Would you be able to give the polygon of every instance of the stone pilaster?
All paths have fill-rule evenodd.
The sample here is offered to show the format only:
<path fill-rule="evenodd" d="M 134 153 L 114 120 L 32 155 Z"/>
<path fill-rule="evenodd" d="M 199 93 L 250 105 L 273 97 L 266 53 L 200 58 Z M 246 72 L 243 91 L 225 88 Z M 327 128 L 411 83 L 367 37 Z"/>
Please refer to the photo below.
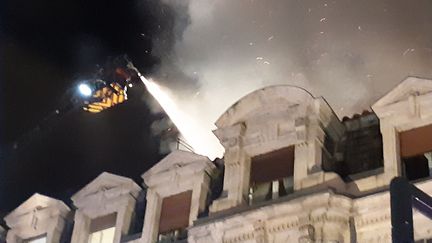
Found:
<path fill-rule="evenodd" d="M 159 220 L 161 209 L 161 205 L 162 201 L 160 197 L 154 190 L 148 188 L 147 192 L 146 201 L 147 199 L 146 211 L 143 228 L 142 239 L 144 243 L 152 243 L 156 241 L 157 240 L 159 224 Z"/>
<path fill-rule="evenodd" d="M 396 129 L 392 123 L 387 119 L 382 119 L 380 123 L 380 127 L 383 140 L 383 147 L 384 167 L 384 171 L 386 179 L 386 184 L 389 184 L 392 178 L 401 175 L 401 169 L 400 150 L 399 135 Z"/>
<path fill-rule="evenodd" d="M 90 220 L 88 217 L 86 217 L 82 211 L 78 209 L 75 213 L 74 220 L 75 222 L 73 231 L 72 236 L 71 243 L 75 243 L 86 242 L 88 241 L 89 234 Z"/>

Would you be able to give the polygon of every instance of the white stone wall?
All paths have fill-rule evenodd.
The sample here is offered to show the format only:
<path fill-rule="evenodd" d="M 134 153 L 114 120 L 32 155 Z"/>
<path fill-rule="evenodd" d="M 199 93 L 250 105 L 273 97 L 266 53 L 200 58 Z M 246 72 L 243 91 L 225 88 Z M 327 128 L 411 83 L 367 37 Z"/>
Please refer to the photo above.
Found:
<path fill-rule="evenodd" d="M 321 98 L 315 98 L 309 93 L 301 88 L 290 86 L 272 86 L 254 92 L 243 98 L 224 113 L 216 122 L 217 128 L 215 133 L 225 148 L 224 162 L 225 168 L 224 189 L 227 193 L 227 197 L 221 198 L 213 202 L 210 209 L 211 212 L 216 212 L 247 204 L 246 200 L 249 187 L 250 163 L 252 157 L 286 147 L 295 145 L 294 177 L 294 190 L 300 190 L 306 188 L 325 184 L 344 190 L 345 186 L 337 174 L 322 171 L 321 160 L 324 143 L 325 132 L 335 140 L 340 138 L 344 130 L 343 126 L 334 114 L 326 102 Z"/>
<path fill-rule="evenodd" d="M 206 157 L 183 151 L 173 152 L 148 171 L 142 175 L 147 188 L 147 204 L 142 237 L 129 242 L 156 242 L 162 199 L 192 189 L 192 195 L 188 239 L 190 243 L 282 242 L 391 242 L 390 206 L 389 191 L 375 192 L 388 186 L 392 178 L 402 175 L 398 134 L 402 132 L 432 123 L 432 80 L 409 77 L 372 106 L 380 121 L 380 127 L 383 139 L 383 150 L 384 164 L 383 173 L 345 183 L 337 174 L 323 171 L 321 167 L 325 135 L 338 142 L 344 132 L 344 127 L 323 98 L 317 98 L 301 88 L 289 86 L 274 86 L 258 90 L 248 95 L 231 107 L 218 119 L 215 133 L 225 148 L 223 195 L 211 203 L 209 219 L 196 221 L 199 213 L 205 210 L 211 180 L 217 173 L 215 165 Z M 136 197 L 141 189 L 131 179 L 104 173 L 72 197 L 76 208 L 72 243 L 86 243 L 88 236 L 89 223 L 93 218 L 117 212 L 115 243 L 120 242 L 120 237 L 128 232 L 135 204 Z M 294 194 L 283 199 L 248 208 L 246 200 L 249 187 L 250 163 L 253 156 L 295 145 L 294 178 Z M 47 233 L 49 243 L 55 243 L 59 241 L 69 209 L 60 202 L 37 194 L 24 203 L 4 219 L 10 228 L 7 234 L 8 243 L 18 242 Z M 414 231 L 416 239 L 432 238 L 432 221 L 414 210 Z M 422 190 L 432 196 L 432 179 L 415 184 Z M 306 190 L 311 190 L 310 194 L 301 194 Z"/>
<path fill-rule="evenodd" d="M 282 202 L 278 202 L 240 213 L 229 214 L 224 217 L 202 223 L 198 222 L 189 229 L 188 243 L 227 243 L 248 242 L 271 243 L 299 242 L 330 242 L 347 243 L 356 242 L 363 243 L 378 242 L 382 243 L 391 242 L 390 200 L 388 191 L 354 199 L 330 192 L 318 193 L 304 196 Z M 414 209 L 414 225 L 415 239 L 423 239 L 432 238 L 432 221 Z M 414 185 L 432 196 L 432 179 Z"/>
<path fill-rule="evenodd" d="M 119 243 L 123 234 L 127 235 L 135 207 L 136 199 L 141 188 L 136 184 L 131 179 L 104 172 L 86 186 L 72 197 L 72 200 L 77 208 L 74 220 L 75 222 L 71 242 L 74 243 L 86 243 L 90 234 L 89 229 L 91 220 L 110 214 L 115 213 L 117 214 L 115 225 L 114 243 Z"/>
<path fill-rule="evenodd" d="M 11 243 L 19 243 L 35 237 L 46 235 L 46 243 L 59 243 L 61 235 L 65 226 L 65 221 L 70 209 L 61 201 L 36 193 L 8 215 L 5 218 L 6 223 L 10 229 L 7 234 L 6 242 Z"/>
<path fill-rule="evenodd" d="M 350 210 L 352 207 L 352 200 L 343 196 L 336 195 L 329 192 L 325 192 L 308 196 L 297 198 L 284 202 L 275 203 L 252 210 L 228 216 L 218 220 L 210 221 L 210 223 L 199 224 L 189 229 L 189 236 L 188 241 L 193 243 L 216 242 L 232 243 L 237 242 L 258 242 L 262 243 L 267 242 L 349 242 L 350 236 L 349 226 Z"/>
<path fill-rule="evenodd" d="M 144 183 L 148 188 L 146 197 L 147 203 L 142 237 L 138 242 L 153 243 L 157 241 L 162 200 L 166 197 L 190 190 L 192 191 L 191 205 L 189 219 L 189 226 L 197 219 L 199 213 L 205 210 L 206 206 L 206 200 L 209 193 L 210 180 L 216 173 L 216 166 L 206 157 L 184 151 L 174 151 L 145 173 L 143 175 Z"/>
<path fill-rule="evenodd" d="M 384 173 L 357 180 L 344 184 L 336 174 L 322 172 L 320 166 L 324 135 L 322 127 L 329 127 L 328 135 L 337 140 L 343 131 L 331 110 L 322 99 L 313 98 L 309 93 L 290 87 L 272 87 L 259 90 L 245 97 L 228 110 L 216 123 L 218 128 L 215 132 L 226 149 L 224 190 L 228 192 L 228 196 L 215 201 L 210 209 L 213 213 L 244 205 L 245 191 L 248 185 L 250 165 L 250 157 L 295 144 L 294 186 L 295 192 L 310 187 L 332 188 L 340 192 L 360 199 L 346 199 L 351 206 L 334 208 L 328 206 L 316 205 L 310 207 L 299 199 L 246 212 L 205 225 L 197 225 L 190 230 L 189 241 L 194 242 L 391 242 L 389 192 L 376 194 L 362 198 L 366 193 L 389 185 L 391 179 L 402 174 L 398 134 L 403 131 L 423 126 L 432 123 L 432 81 L 411 77 L 405 80 L 397 87 L 373 105 L 373 109 L 380 119 L 381 131 L 383 138 Z M 431 228 L 423 229 L 425 224 L 421 224 L 416 231 L 416 239 L 427 238 Z M 284 215 L 284 205 L 299 205 L 293 217 Z M 276 219 L 286 223 L 275 230 L 271 225 Z M 416 212 L 413 219 L 423 223 L 427 220 Z M 432 183 L 422 185 L 427 189 L 432 189 Z M 269 208 L 278 208 L 276 216 Z M 317 197 L 305 195 L 304 200 Z M 324 198 L 316 198 L 317 201 L 325 201 Z M 248 217 L 256 214 L 260 217 Z"/>

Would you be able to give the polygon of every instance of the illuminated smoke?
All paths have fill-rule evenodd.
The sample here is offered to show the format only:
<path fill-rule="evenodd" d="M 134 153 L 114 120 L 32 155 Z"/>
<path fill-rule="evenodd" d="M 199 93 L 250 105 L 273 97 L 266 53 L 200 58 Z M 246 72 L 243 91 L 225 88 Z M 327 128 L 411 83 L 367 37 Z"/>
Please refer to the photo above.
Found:
<path fill-rule="evenodd" d="M 344 0 L 330 0 L 326 1 L 306 0 L 162 0 L 178 12 L 179 17 L 174 24 L 172 46 L 167 47 L 163 37 L 154 40 L 153 54 L 161 58 L 161 66 L 153 78 L 173 92 L 171 97 L 176 105 L 196 124 L 200 124 L 204 131 L 215 129 L 213 124 L 224 111 L 235 102 L 248 93 L 268 85 L 285 84 L 300 86 L 310 91 L 316 96 L 323 96 L 330 104 L 340 118 L 367 109 L 379 98 L 394 87 L 408 75 L 432 77 L 432 30 L 429 25 L 432 21 L 432 1 L 424 0 L 413 1 L 407 0 L 368 0 L 364 1 Z"/>
<path fill-rule="evenodd" d="M 223 148 L 215 136 L 210 130 L 203 128 L 201 124 L 195 122 L 197 120 L 192 119 L 180 109 L 170 96 L 169 91 L 165 90 L 151 79 L 149 80 L 142 76 L 139 76 L 147 88 L 147 89 L 159 103 L 183 136 L 186 141 L 193 149 L 195 153 L 207 156 L 211 159 L 215 159 L 217 157 L 222 157 L 223 152 Z"/>
<path fill-rule="evenodd" d="M 372 103 L 409 75 L 432 77 L 432 30 L 429 25 L 432 20 L 432 2 L 427 0 L 370 0 L 366 1 L 340 0 L 319 1 L 311 0 L 192 0 L 186 1 L 162 0 L 180 13 L 175 26 L 185 26 L 177 36 L 173 48 L 155 48 L 154 54 L 162 58 L 162 64 L 157 81 L 164 82 L 166 87 L 176 90 L 175 94 L 179 96 L 177 87 L 185 84 L 184 77 L 180 80 L 172 73 L 174 69 L 181 71 L 184 76 L 190 77 L 190 83 L 197 83 L 199 95 L 180 100 L 182 105 L 187 104 L 197 110 L 209 109 L 219 113 L 248 92 L 268 85 L 279 84 L 289 84 L 298 85 L 310 90 L 314 95 L 326 98 L 339 116 L 350 115 L 368 108 Z M 154 40 L 155 47 L 162 45 L 160 40 Z M 214 120 L 221 113 L 212 116 Z M 185 15 L 190 17 L 183 21 Z"/>

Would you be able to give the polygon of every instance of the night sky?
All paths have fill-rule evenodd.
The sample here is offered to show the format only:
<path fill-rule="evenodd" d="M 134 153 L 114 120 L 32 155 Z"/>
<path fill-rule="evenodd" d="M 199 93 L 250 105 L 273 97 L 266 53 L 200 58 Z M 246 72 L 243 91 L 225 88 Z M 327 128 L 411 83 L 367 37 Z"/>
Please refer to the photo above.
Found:
<path fill-rule="evenodd" d="M 140 175 L 161 158 L 159 151 L 159 137 L 152 134 L 150 127 L 153 122 L 164 117 L 164 114 L 155 114 L 150 112 L 148 102 L 151 98 L 142 84 L 130 89 L 128 101 L 105 112 L 97 114 L 91 114 L 77 109 L 65 114 L 60 114 L 58 119 L 49 119 L 51 113 L 69 100 L 69 92 L 80 79 L 87 77 L 95 71 L 98 65 L 102 65 L 111 57 L 127 54 L 144 75 L 150 73 L 160 64 L 158 58 L 151 55 L 152 47 L 152 39 L 161 34 L 169 36 L 172 28 L 172 18 L 169 8 L 156 0 L 109 1 L 111 0 L 72 1 L 44 0 L 40 1 L 20 0 L 1 1 L 0 10 L 0 140 L 0 212 L 4 213 L 13 209 L 35 192 L 61 199 L 69 203 L 70 196 L 104 171 L 130 177 L 141 183 Z M 14 142 L 27 134 L 26 146 L 10 150 Z M 28 133 L 41 124 L 46 119 L 54 121 L 36 132 Z"/>

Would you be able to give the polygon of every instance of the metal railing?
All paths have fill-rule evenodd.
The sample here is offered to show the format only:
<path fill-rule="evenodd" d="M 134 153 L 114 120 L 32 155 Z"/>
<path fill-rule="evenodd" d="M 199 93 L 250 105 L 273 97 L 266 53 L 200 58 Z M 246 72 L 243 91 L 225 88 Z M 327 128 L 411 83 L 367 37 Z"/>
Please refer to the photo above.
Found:
<path fill-rule="evenodd" d="M 390 188 L 391 219 L 392 231 L 392 243 L 414 243 L 413 217 L 413 208 L 415 208 L 430 219 L 432 219 L 432 198 L 427 194 L 409 182 L 406 178 L 396 177 L 391 181 Z"/>

